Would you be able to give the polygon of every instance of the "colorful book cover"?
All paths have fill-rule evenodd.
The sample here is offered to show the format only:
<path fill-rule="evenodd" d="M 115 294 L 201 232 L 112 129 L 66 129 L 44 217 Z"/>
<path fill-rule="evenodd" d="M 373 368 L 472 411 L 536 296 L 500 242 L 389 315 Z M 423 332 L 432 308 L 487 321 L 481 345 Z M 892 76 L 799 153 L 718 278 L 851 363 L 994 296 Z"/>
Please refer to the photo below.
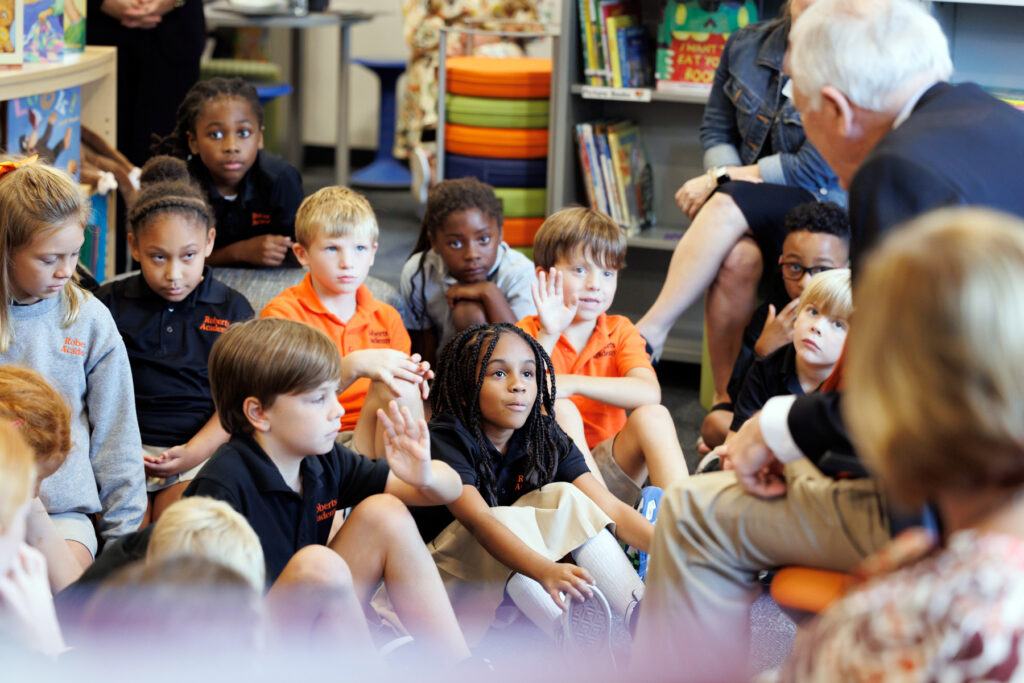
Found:
<path fill-rule="evenodd" d="M 63 57 L 64 31 L 64 0 L 25 0 L 24 29 L 24 63 L 60 61 Z"/>
<path fill-rule="evenodd" d="M 9 101 L 7 107 L 5 146 L 9 153 L 27 155 L 38 154 L 43 161 L 66 171 L 76 179 L 80 179 L 81 155 L 81 88 L 77 86 L 55 92 L 18 98 Z"/>
<path fill-rule="evenodd" d="M 612 73 L 611 85 L 615 87 L 624 87 L 624 77 L 622 63 L 625 53 L 625 44 L 619 42 L 619 32 L 627 26 L 633 26 L 637 24 L 640 18 L 635 15 L 621 15 L 609 18 L 606 23 L 609 43 L 610 66 Z"/>
<path fill-rule="evenodd" d="M 607 138 L 607 122 L 593 124 L 595 142 L 597 146 L 605 192 L 608 199 L 608 215 L 621 226 L 625 225 L 624 218 L 621 213 L 621 202 L 619 198 L 611 154 Z"/>
<path fill-rule="evenodd" d="M 589 165 L 591 170 L 592 185 L 597 203 L 595 209 L 605 214 L 611 215 L 603 178 L 603 171 L 601 166 L 598 147 L 594 136 L 593 123 L 583 123 L 584 140 L 586 144 Z"/>
<path fill-rule="evenodd" d="M 597 209 L 592 177 L 586 142 L 583 130 L 583 124 L 577 124 L 574 128 L 576 135 L 575 135 L 581 172 L 589 206 L 593 209 Z"/>
<path fill-rule="evenodd" d="M 23 60 L 24 30 L 24 5 L 23 0 L 0 0 L 0 64 L 21 64 Z"/>
<path fill-rule="evenodd" d="M 601 38 L 602 51 L 600 55 L 604 78 L 604 85 L 613 85 L 612 55 L 610 46 L 608 20 L 611 18 L 631 14 L 638 14 L 635 5 L 631 2 L 622 2 L 618 0 L 601 0 L 599 11 L 599 27 Z"/>
<path fill-rule="evenodd" d="M 625 71 L 628 75 L 628 83 L 624 83 L 626 87 L 637 88 L 649 87 L 652 83 L 651 52 L 651 44 L 649 35 L 646 28 L 638 25 L 625 28 L 620 31 L 620 45 L 625 45 Z"/>
<path fill-rule="evenodd" d="M 64 16 L 64 53 L 79 53 L 84 51 L 86 39 L 86 26 L 87 4 L 86 0 L 63 0 L 64 6 L 63 18 Z"/>
<path fill-rule="evenodd" d="M 609 126 L 607 134 L 620 200 L 621 210 L 628 233 L 633 234 L 639 231 L 641 223 L 641 212 L 636 193 L 632 167 L 632 147 L 637 144 L 638 136 L 638 129 L 635 123 L 631 121 L 622 121 Z"/>
<path fill-rule="evenodd" d="M 580 26 L 581 52 L 584 77 L 583 82 L 589 85 L 600 85 L 600 74 L 597 67 L 596 48 L 593 32 L 593 27 L 590 17 L 590 0 L 578 0 L 579 13 L 578 18 Z"/>
<path fill-rule="evenodd" d="M 688 90 L 695 88 L 709 91 L 726 42 L 731 33 L 757 20 L 757 10 L 754 1 L 739 2 L 726 0 L 711 11 L 705 10 L 701 0 L 669 0 L 659 32 L 655 71 L 658 91 Z"/>

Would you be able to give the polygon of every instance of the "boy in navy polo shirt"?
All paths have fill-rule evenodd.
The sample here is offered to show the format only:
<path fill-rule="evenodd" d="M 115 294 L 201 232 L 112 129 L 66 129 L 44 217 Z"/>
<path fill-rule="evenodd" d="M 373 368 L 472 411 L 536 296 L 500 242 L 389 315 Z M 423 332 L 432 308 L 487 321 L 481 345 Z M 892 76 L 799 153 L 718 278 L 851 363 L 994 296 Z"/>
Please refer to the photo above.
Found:
<path fill-rule="evenodd" d="M 242 295 L 214 279 L 204 260 L 211 250 L 215 236 L 212 213 L 182 160 L 160 155 L 147 162 L 141 176 L 142 185 L 128 211 L 128 242 L 133 257 L 140 263 L 141 273 L 126 279 L 107 283 L 96 292 L 97 298 L 109 308 L 126 347 L 134 381 L 136 409 L 143 446 L 149 503 L 143 525 L 156 520 L 165 508 L 180 498 L 189 482 L 208 457 L 229 437 L 216 418 L 207 375 L 207 360 L 214 343 L 230 323 L 254 317 L 252 308 Z"/>
<path fill-rule="evenodd" d="M 470 656 L 436 568 L 405 505 L 443 505 L 456 500 L 462 491 L 461 478 L 446 464 L 431 460 L 426 424 L 391 404 L 389 417 L 379 410 L 378 418 L 385 424 L 386 459 L 369 460 L 335 443 L 343 410 L 337 398 L 342 363 L 333 343 L 324 333 L 301 323 L 269 317 L 233 325 L 216 343 L 210 357 L 210 380 L 219 419 L 232 438 L 216 451 L 186 491 L 185 496 L 200 495 L 224 500 L 246 517 L 260 539 L 264 552 L 268 582 L 276 581 L 296 553 L 313 544 L 326 545 L 347 563 L 357 599 L 364 605 L 382 577 L 398 616 L 413 637 L 429 645 L 438 658 L 452 663 Z M 336 511 L 355 506 L 334 538 L 329 538 Z"/>

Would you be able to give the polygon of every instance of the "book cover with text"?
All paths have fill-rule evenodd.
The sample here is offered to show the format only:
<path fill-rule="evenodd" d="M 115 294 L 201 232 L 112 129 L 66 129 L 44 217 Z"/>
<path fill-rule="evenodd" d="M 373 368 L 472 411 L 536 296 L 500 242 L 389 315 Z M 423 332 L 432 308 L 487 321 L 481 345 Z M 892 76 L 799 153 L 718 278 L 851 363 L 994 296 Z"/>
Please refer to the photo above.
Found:
<path fill-rule="evenodd" d="M 78 181 L 80 177 L 81 157 L 81 88 L 77 86 L 53 92 L 13 99 L 7 102 L 7 109 L 4 147 L 11 154 L 31 155 L 38 154 L 41 160 L 69 173 Z"/>
<path fill-rule="evenodd" d="M 655 72 L 658 91 L 667 92 L 709 91 L 727 39 L 732 32 L 758 20 L 755 2 L 710 2 L 706 0 L 669 0 L 659 32 Z"/>

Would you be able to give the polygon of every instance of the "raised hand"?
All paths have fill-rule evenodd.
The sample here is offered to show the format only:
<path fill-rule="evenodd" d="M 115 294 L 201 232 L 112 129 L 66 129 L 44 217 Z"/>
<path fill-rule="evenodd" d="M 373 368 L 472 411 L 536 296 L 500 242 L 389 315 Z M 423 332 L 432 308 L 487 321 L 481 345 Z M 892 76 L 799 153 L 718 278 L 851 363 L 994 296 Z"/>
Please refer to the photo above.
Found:
<path fill-rule="evenodd" d="M 763 357 L 792 342 L 795 320 L 797 316 L 799 298 L 791 300 L 777 315 L 774 305 L 770 304 L 767 317 L 761 333 L 754 346 L 754 350 L 758 357 Z"/>
<path fill-rule="evenodd" d="M 407 406 L 400 409 L 395 401 L 389 401 L 388 412 L 378 408 L 377 414 L 378 422 L 383 428 L 386 459 L 391 470 L 399 479 L 416 488 L 426 488 L 434 482 L 430 461 L 430 439 L 426 421 L 422 419 L 414 420 Z"/>
<path fill-rule="evenodd" d="M 542 270 L 538 272 L 537 282 L 531 285 L 531 291 L 543 333 L 557 337 L 573 323 L 578 307 L 578 302 L 575 297 L 567 303 L 563 296 L 563 275 L 553 266 L 547 274 Z"/>

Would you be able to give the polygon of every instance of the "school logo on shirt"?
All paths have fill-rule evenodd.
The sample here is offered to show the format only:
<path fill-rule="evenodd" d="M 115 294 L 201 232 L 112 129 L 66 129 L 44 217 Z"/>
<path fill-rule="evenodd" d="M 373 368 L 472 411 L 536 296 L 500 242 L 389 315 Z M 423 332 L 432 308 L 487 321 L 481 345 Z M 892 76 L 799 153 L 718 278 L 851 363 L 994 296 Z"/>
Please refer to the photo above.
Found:
<path fill-rule="evenodd" d="M 225 332 L 230 324 L 230 321 L 209 316 L 204 316 L 204 320 L 199 327 L 200 330 L 221 333 Z"/>
<path fill-rule="evenodd" d="M 390 334 L 386 331 L 370 331 L 369 334 L 371 344 L 390 346 L 391 344 Z"/>
<path fill-rule="evenodd" d="M 252 212 L 252 226 L 269 225 L 271 222 L 271 215 L 266 213 Z"/>
<path fill-rule="evenodd" d="M 598 358 L 614 356 L 616 351 L 615 343 L 610 342 L 600 350 L 594 355 L 594 358 Z"/>
<path fill-rule="evenodd" d="M 86 343 L 76 338 L 69 337 L 65 337 L 61 351 L 67 354 L 84 357 L 86 354 Z"/>
<path fill-rule="evenodd" d="M 325 521 L 332 518 L 335 514 L 338 503 L 337 499 L 333 499 L 325 503 L 317 503 L 317 522 Z"/>
<path fill-rule="evenodd" d="M 522 489 L 524 482 L 524 475 L 520 474 L 521 475 L 518 475 L 517 481 L 515 487 L 515 491 L 519 491 Z"/>

